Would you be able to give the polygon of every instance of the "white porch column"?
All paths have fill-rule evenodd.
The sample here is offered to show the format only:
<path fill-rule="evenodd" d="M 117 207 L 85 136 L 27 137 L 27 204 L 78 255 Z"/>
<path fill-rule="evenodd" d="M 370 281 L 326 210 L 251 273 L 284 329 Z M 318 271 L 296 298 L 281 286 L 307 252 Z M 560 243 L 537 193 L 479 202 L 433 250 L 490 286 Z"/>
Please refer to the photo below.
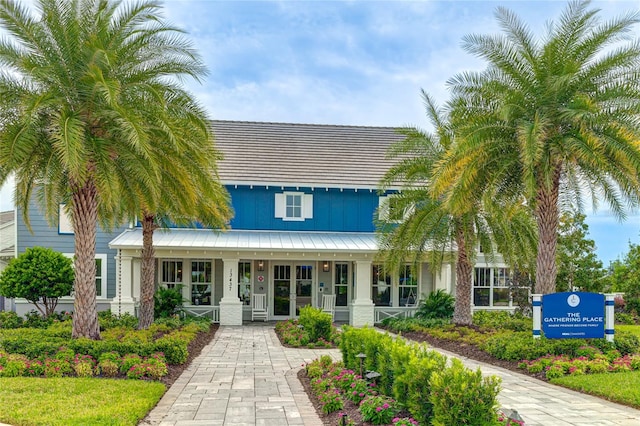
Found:
<path fill-rule="evenodd" d="M 116 266 L 116 293 L 111 302 L 111 312 L 117 315 L 120 315 L 126 313 L 133 315 L 135 314 L 135 302 L 132 297 L 133 277 L 133 258 L 130 256 L 123 256 L 120 252 L 115 256 Z"/>
<path fill-rule="evenodd" d="M 357 327 L 361 327 L 366 325 L 373 326 L 375 318 L 374 309 L 374 304 L 371 295 L 371 279 L 372 261 L 356 261 L 355 287 L 356 293 L 355 298 L 351 304 L 350 315 L 350 325 Z"/>
<path fill-rule="evenodd" d="M 242 320 L 243 314 L 242 304 L 238 297 L 238 265 L 239 259 L 223 259 L 223 296 L 220 302 L 220 325 L 242 325 Z"/>
<path fill-rule="evenodd" d="M 434 281 L 434 291 L 441 289 L 445 291 L 450 294 L 455 294 L 455 285 L 454 281 L 455 277 L 452 271 L 452 264 L 442 264 L 441 268 L 439 273 L 435 274 Z"/>

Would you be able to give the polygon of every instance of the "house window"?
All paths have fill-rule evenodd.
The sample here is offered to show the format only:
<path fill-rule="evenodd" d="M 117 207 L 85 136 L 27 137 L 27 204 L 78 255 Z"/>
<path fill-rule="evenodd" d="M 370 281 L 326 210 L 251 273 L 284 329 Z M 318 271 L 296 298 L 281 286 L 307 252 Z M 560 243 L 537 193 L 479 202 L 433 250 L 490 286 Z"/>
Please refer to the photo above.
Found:
<path fill-rule="evenodd" d="M 251 262 L 238 262 L 238 296 L 244 305 L 250 305 L 251 295 Z"/>
<path fill-rule="evenodd" d="M 417 280 L 413 273 L 412 269 L 410 265 L 406 265 L 400 270 L 399 283 L 399 291 L 400 295 L 399 306 L 413 306 L 416 304 L 418 297 L 418 286 Z"/>
<path fill-rule="evenodd" d="M 372 298 L 375 306 L 391 306 L 391 278 L 383 269 L 382 265 L 372 265 Z"/>
<path fill-rule="evenodd" d="M 403 207 L 400 203 L 399 195 L 395 194 L 388 195 L 379 197 L 378 216 L 379 220 L 388 223 L 399 223 L 406 219 L 413 211 L 413 207 Z"/>
<path fill-rule="evenodd" d="M 348 264 L 344 263 L 336 263 L 334 268 L 335 272 L 334 277 L 334 286 L 336 297 L 336 306 L 347 306 L 348 302 Z"/>
<path fill-rule="evenodd" d="M 313 195 L 300 192 L 285 192 L 280 194 L 275 194 L 275 217 L 280 218 L 285 221 L 302 221 L 313 218 Z"/>
<path fill-rule="evenodd" d="M 161 269 L 162 277 L 161 284 L 169 289 L 176 288 L 177 285 L 181 285 L 183 282 L 182 274 L 183 270 L 183 262 L 179 260 L 163 260 Z"/>
<path fill-rule="evenodd" d="M 494 306 L 509 306 L 510 302 L 509 292 L 510 280 L 510 272 L 508 268 L 475 268 L 474 273 L 474 290 L 473 297 L 474 305 L 487 307 Z"/>
<path fill-rule="evenodd" d="M 97 298 L 106 298 L 107 270 L 107 254 L 95 254 L 95 273 L 96 279 L 95 283 L 96 287 L 96 294 Z M 63 253 L 64 256 L 69 258 L 73 260 L 75 255 L 71 253 Z M 73 296 L 73 289 L 72 292 L 69 296 Z"/>
<path fill-rule="evenodd" d="M 59 204 L 59 231 L 58 229 L 59 234 L 74 234 L 74 230 L 72 224 L 71 217 L 67 214 L 66 209 L 66 204 Z"/>
<path fill-rule="evenodd" d="M 212 262 L 208 261 L 195 260 L 191 262 L 191 303 L 194 305 L 211 305 Z"/>

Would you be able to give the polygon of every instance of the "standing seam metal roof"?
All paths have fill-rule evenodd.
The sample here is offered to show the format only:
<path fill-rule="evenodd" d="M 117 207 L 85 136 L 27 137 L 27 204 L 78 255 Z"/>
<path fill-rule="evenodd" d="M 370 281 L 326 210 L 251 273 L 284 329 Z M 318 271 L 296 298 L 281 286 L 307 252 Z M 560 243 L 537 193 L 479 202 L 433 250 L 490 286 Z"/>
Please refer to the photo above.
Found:
<path fill-rule="evenodd" d="M 220 231 L 196 229 L 172 229 L 168 231 L 162 230 L 154 233 L 154 249 L 204 249 L 227 250 L 262 250 L 299 252 L 303 251 L 358 252 L 376 252 L 378 248 L 375 233 L 337 232 L 305 232 L 283 231 L 258 231 L 238 230 Z M 142 229 L 135 228 L 124 231 L 109 243 L 110 247 L 116 249 L 142 249 Z"/>

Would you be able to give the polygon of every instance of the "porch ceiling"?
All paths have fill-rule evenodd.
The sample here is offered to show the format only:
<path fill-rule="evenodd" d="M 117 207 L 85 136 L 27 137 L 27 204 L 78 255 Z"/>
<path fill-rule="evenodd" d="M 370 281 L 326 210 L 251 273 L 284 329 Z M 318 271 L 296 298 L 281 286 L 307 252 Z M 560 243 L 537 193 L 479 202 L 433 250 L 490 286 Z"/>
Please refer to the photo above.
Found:
<path fill-rule="evenodd" d="M 154 233 L 154 248 L 159 249 L 208 249 L 241 251 L 260 250 L 302 252 L 306 251 L 335 252 L 376 252 L 378 248 L 375 233 L 314 232 L 267 231 L 231 230 L 223 232 L 211 230 L 193 229 L 172 229 L 167 231 L 159 230 Z M 109 243 L 111 249 L 142 249 L 142 230 L 137 228 L 124 231 Z"/>

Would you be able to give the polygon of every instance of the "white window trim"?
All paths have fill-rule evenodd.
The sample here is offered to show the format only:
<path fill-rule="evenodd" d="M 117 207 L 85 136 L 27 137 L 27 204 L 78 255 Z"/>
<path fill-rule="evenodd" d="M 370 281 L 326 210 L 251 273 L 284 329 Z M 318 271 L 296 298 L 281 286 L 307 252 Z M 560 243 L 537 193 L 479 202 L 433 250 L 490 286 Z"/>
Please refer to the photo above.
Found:
<path fill-rule="evenodd" d="M 308 219 L 313 219 L 313 194 L 307 194 L 303 192 L 298 192 L 286 191 L 282 193 L 275 194 L 275 217 L 283 220 L 284 221 L 304 221 Z M 300 196 L 301 202 L 301 217 L 291 217 L 287 216 L 286 200 L 287 196 Z"/>
<path fill-rule="evenodd" d="M 61 235 L 74 235 L 74 231 L 71 218 L 65 211 L 66 204 L 59 204 L 59 219 L 58 233 Z"/>
<path fill-rule="evenodd" d="M 414 207 L 410 207 L 406 209 L 403 213 L 402 219 L 392 220 L 389 219 L 389 204 L 392 199 L 398 195 L 396 194 L 387 194 L 389 195 L 380 196 L 378 204 L 378 220 L 388 223 L 402 223 L 414 211 Z"/>
<path fill-rule="evenodd" d="M 95 253 L 95 259 L 101 259 L 101 268 L 100 272 L 101 274 L 101 294 L 99 297 L 97 294 L 97 299 L 100 300 L 107 299 L 107 254 L 103 253 Z M 75 253 L 62 253 L 64 256 L 73 260 L 74 260 Z M 59 299 L 66 300 L 70 300 L 74 299 L 74 296 L 65 296 Z"/>

